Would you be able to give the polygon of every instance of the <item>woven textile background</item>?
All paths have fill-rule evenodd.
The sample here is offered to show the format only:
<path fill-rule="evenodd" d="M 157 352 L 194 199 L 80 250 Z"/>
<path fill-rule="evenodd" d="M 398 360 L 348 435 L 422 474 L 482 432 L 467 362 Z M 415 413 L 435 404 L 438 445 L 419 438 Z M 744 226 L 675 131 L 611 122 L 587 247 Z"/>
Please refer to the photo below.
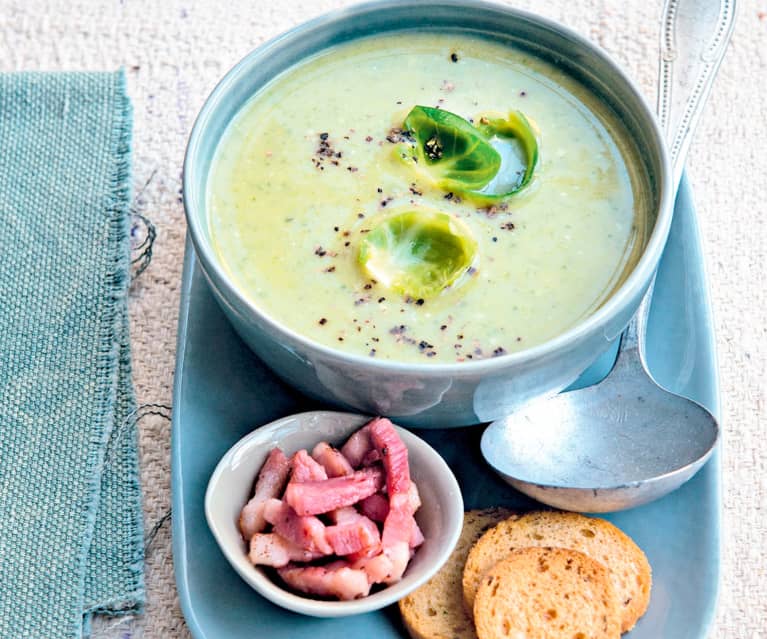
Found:
<path fill-rule="evenodd" d="M 176 324 L 185 228 L 179 188 L 185 142 L 201 103 L 225 71 L 253 47 L 299 22 L 336 7 L 352 4 L 349 0 L 170 0 L 159 2 L 152 0 L 0 0 L 0 70 L 110 69 L 125 64 L 134 111 L 134 191 L 154 176 L 135 204 L 159 226 L 153 264 L 132 287 L 130 304 L 134 377 L 139 402 L 171 403 Z M 739 15 L 734 37 L 690 154 L 689 173 L 701 222 L 716 323 L 723 405 L 725 538 L 719 611 L 711 636 L 717 639 L 756 639 L 764 636 L 767 623 L 767 566 L 762 555 L 767 541 L 767 441 L 761 423 L 767 400 L 767 172 L 767 0 L 739 0 Z M 608 50 L 640 85 L 650 101 L 654 101 L 657 66 L 657 42 L 662 0 L 515 0 L 510 3 L 562 21 Z M 149 550 L 147 569 L 148 604 L 146 617 L 132 624 L 111 622 L 97 629 L 97 636 L 122 637 L 126 631 L 152 638 L 188 637 L 176 599 L 170 548 L 170 526 L 164 526 Z M 169 425 L 161 418 L 146 418 L 139 423 L 146 526 L 153 526 L 169 506 Z"/>

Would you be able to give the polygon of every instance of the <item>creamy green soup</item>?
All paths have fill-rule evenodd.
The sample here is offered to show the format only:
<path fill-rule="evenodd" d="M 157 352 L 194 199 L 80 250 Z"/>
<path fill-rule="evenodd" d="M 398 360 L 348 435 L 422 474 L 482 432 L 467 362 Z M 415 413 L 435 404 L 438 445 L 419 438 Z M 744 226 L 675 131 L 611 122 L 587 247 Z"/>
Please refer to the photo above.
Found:
<path fill-rule="evenodd" d="M 634 167 L 640 166 L 616 117 L 583 87 L 547 62 L 499 43 L 462 36 L 424 33 L 380 36 L 333 48 L 279 76 L 251 99 L 230 124 L 218 147 L 208 179 L 209 229 L 218 255 L 241 292 L 272 319 L 317 342 L 358 355 L 409 362 L 463 362 L 501 355 L 535 346 L 569 329 L 600 306 L 632 268 L 644 246 L 648 215 L 645 179 Z M 471 121 L 482 112 L 520 110 L 538 127 L 540 156 L 531 185 L 498 205 L 483 205 L 437 186 L 397 158 L 397 131 L 415 104 L 441 108 Z M 370 276 L 360 265 L 360 248 L 366 234 L 388 216 L 414 211 L 442 212 L 454 217 L 471 236 L 477 255 L 460 279 L 434 296 L 419 298 L 396 291 Z"/>

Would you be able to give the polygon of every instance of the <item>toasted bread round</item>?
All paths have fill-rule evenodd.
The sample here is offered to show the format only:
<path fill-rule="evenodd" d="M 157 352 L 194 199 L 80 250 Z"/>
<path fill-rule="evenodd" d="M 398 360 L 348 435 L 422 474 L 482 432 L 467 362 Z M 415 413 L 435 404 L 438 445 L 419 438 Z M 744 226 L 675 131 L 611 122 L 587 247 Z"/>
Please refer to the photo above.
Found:
<path fill-rule="evenodd" d="M 625 534 L 606 520 L 588 517 L 575 513 L 556 511 L 535 511 L 504 521 L 483 535 L 470 552 L 466 562 L 462 583 L 464 602 L 469 613 L 473 612 L 475 595 L 480 582 L 486 572 L 516 549 L 528 547 L 552 546 L 577 550 L 604 564 L 608 569 L 620 606 L 621 632 L 629 631 L 646 610 L 649 602 L 651 586 L 651 569 L 646 557 L 640 548 Z"/>
<path fill-rule="evenodd" d="M 511 511 L 503 508 L 492 508 L 481 510 L 474 510 L 464 513 L 464 523 L 459 541 L 445 565 L 425 584 L 398 602 L 404 624 L 413 639 L 477 639 L 473 623 L 463 607 L 462 594 L 462 578 L 465 561 L 472 546 L 487 530 L 501 521 L 506 520 L 512 516 Z"/>
<path fill-rule="evenodd" d="M 520 637 L 527 639 L 561 639 L 565 638 L 598 639 L 618 639 L 620 635 L 620 615 L 615 592 L 607 569 L 599 562 L 578 551 L 561 548 L 529 547 L 514 551 L 505 559 L 496 565 L 481 579 L 474 603 L 474 614 L 478 639 L 506 639 Z"/>

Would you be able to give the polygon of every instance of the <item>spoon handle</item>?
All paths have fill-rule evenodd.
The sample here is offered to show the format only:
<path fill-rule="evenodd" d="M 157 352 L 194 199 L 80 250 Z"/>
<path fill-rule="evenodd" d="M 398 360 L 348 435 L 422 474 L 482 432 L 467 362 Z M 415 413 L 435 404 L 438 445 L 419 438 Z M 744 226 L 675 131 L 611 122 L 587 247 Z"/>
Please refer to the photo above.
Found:
<path fill-rule="evenodd" d="M 675 194 L 679 184 L 693 133 L 711 89 L 714 78 L 722 60 L 733 29 L 736 10 L 736 0 L 666 0 L 663 13 L 660 44 L 657 112 L 659 123 L 665 135 L 672 165 L 672 187 Z M 625 332 L 621 344 L 620 353 L 625 361 L 630 354 L 637 355 L 645 368 L 645 338 L 654 280 Z"/>
<path fill-rule="evenodd" d="M 666 0 L 663 16 L 660 45 L 657 114 L 661 127 L 665 134 L 672 165 L 674 191 L 678 187 L 692 136 L 712 86 L 714 78 L 722 60 L 734 25 L 736 0 Z"/>

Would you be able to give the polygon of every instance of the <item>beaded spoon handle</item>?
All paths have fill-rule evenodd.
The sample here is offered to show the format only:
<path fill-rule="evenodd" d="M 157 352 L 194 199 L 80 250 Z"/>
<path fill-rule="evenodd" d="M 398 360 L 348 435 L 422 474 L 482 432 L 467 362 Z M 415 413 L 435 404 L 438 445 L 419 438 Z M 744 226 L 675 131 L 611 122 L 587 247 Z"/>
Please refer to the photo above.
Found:
<path fill-rule="evenodd" d="M 661 129 L 665 134 L 672 167 L 672 186 L 675 193 L 678 187 L 693 134 L 711 89 L 714 78 L 722 60 L 734 26 L 736 0 L 667 0 L 665 5 L 660 44 L 657 113 Z M 654 282 L 649 289 L 623 337 L 619 357 L 637 357 L 648 374 L 645 358 L 645 339 Z"/>

